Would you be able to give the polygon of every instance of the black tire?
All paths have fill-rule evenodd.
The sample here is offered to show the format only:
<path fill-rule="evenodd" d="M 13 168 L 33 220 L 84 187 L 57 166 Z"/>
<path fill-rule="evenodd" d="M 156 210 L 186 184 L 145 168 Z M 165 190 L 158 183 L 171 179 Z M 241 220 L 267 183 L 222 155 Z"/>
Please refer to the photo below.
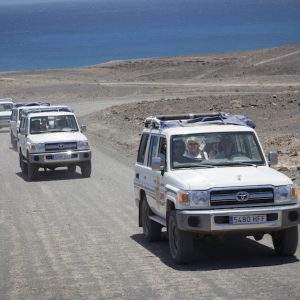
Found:
<path fill-rule="evenodd" d="M 38 174 L 38 166 L 34 164 L 32 164 L 27 161 L 27 168 L 28 172 L 27 177 L 28 175 L 28 180 L 31 181 L 37 178 Z"/>
<path fill-rule="evenodd" d="M 14 148 L 15 141 L 14 143 L 14 138 L 12 132 L 10 134 L 11 142 L 11 144 Z"/>
<path fill-rule="evenodd" d="M 293 256 L 295 253 L 297 249 L 298 241 L 298 226 L 294 226 L 274 233 L 272 234 L 272 238 L 275 251 L 279 256 Z"/>
<path fill-rule="evenodd" d="M 168 223 L 168 235 L 169 241 L 170 253 L 173 259 L 179 264 L 183 264 L 191 262 L 193 260 L 194 250 L 194 239 L 192 233 L 182 231 L 182 230 L 178 229 L 176 219 L 176 211 L 174 210 L 170 212 Z"/>
<path fill-rule="evenodd" d="M 150 215 L 151 211 L 149 205 L 148 205 L 146 197 L 144 197 L 142 201 L 142 212 L 141 210 L 142 216 L 142 222 L 143 232 L 146 238 L 149 242 L 156 242 L 160 240 L 161 238 L 161 230 L 162 226 L 158 223 L 150 219 Z"/>
<path fill-rule="evenodd" d="M 23 175 L 27 175 L 28 173 L 27 163 L 24 162 L 24 158 L 21 152 L 19 154 L 19 162 L 21 170 Z"/>
<path fill-rule="evenodd" d="M 75 173 L 76 169 L 76 165 L 70 165 L 72 166 L 68 166 L 68 172 L 71 173 Z"/>
<path fill-rule="evenodd" d="M 84 178 L 90 177 L 91 173 L 91 160 L 87 160 L 89 161 L 86 161 L 82 163 L 81 162 L 80 168 L 81 166 L 81 171 L 82 177 L 86 177 Z"/>

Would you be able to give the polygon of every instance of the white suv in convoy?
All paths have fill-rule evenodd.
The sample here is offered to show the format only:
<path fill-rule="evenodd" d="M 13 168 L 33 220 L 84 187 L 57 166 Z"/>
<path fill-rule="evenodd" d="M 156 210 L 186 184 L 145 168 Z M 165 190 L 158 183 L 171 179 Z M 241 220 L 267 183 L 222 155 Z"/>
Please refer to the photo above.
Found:
<path fill-rule="evenodd" d="M 11 126 L 10 125 L 11 114 L 12 114 L 13 103 L 12 99 L 8 98 L 4 99 L 0 99 L 0 128 L 7 127 Z"/>
<path fill-rule="evenodd" d="M 18 142 L 19 160 L 21 169 L 23 174 L 28 176 L 29 181 L 37 178 L 39 167 L 52 170 L 58 167 L 67 167 L 69 172 L 75 172 L 78 165 L 81 169 L 82 177 L 90 177 L 91 171 L 91 152 L 88 140 L 82 132 L 86 130 L 86 126 L 79 127 L 75 114 L 71 110 L 66 107 L 50 107 L 46 108 L 33 108 L 23 112 L 20 125 Z"/>
<path fill-rule="evenodd" d="M 271 234 L 276 253 L 283 256 L 295 254 L 298 242 L 298 224 L 300 220 L 300 208 L 297 188 L 288 177 L 269 166 L 277 163 L 278 153 L 272 150 L 266 158 L 254 128 L 255 126 L 252 121 L 241 116 L 231 116 L 223 113 L 150 117 L 145 120 L 145 127 L 142 134 L 135 168 L 134 191 L 139 214 L 139 223 L 148 241 L 158 241 L 161 236 L 162 226 L 167 228 L 171 256 L 178 263 L 186 263 L 193 259 L 193 248 L 195 238 L 217 235 L 234 234 L 245 236 L 252 236 L 257 240 L 263 239 L 264 234 Z"/>
<path fill-rule="evenodd" d="M 10 129 L 11 145 L 15 148 L 17 147 L 18 133 L 23 110 L 31 109 L 33 107 L 37 108 L 41 107 L 41 108 L 50 106 L 50 103 L 42 102 L 33 102 L 27 103 L 19 102 L 14 104 L 11 115 L 10 124 Z"/>

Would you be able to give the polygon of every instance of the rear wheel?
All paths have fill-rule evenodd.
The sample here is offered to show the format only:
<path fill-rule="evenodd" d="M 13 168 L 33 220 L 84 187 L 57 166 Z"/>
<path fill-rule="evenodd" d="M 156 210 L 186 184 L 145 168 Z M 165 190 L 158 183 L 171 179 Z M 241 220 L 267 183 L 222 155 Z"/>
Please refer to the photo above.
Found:
<path fill-rule="evenodd" d="M 297 249 L 298 241 L 298 226 L 294 226 L 274 233 L 272 234 L 272 238 L 275 251 L 278 255 L 283 256 L 290 256 L 294 255 Z"/>
<path fill-rule="evenodd" d="M 81 173 L 83 177 L 90 177 L 91 173 L 91 160 L 86 161 L 82 162 L 80 166 L 81 168 Z"/>
<path fill-rule="evenodd" d="M 150 215 L 151 211 L 149 205 L 148 205 L 146 197 L 144 197 L 142 201 L 142 222 L 143 232 L 146 238 L 149 242 L 155 242 L 160 240 L 161 238 L 161 228 L 162 226 L 156 222 L 150 219 Z"/>
<path fill-rule="evenodd" d="M 179 264 L 183 264 L 192 261 L 194 252 L 194 241 L 192 233 L 182 231 L 182 230 L 178 229 L 176 219 L 176 211 L 174 210 L 170 212 L 168 223 L 168 232 L 170 252 L 173 259 Z"/>

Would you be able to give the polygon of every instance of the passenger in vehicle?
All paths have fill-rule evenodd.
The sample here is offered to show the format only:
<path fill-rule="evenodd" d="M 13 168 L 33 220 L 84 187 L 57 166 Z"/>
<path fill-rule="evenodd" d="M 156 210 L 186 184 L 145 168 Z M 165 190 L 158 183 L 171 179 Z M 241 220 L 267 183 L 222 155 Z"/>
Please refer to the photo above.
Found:
<path fill-rule="evenodd" d="M 231 138 L 232 137 L 227 136 L 223 138 L 221 142 L 222 151 L 217 154 L 215 158 L 225 158 L 230 159 L 236 152 L 234 148 L 234 144 Z"/>
<path fill-rule="evenodd" d="M 186 144 L 186 149 L 185 156 L 191 158 L 197 158 L 208 159 L 207 151 L 206 153 L 204 150 L 204 149 L 206 145 L 205 141 L 199 142 L 199 140 L 195 137 L 189 137 Z"/>
<path fill-rule="evenodd" d="M 215 139 L 216 140 L 211 141 L 209 144 L 210 147 L 209 148 L 208 155 L 209 159 L 213 159 L 217 157 L 220 152 L 221 152 L 220 141 Z"/>
<path fill-rule="evenodd" d="M 172 159 L 174 162 L 183 163 L 188 162 L 189 160 L 184 154 L 186 150 L 186 146 L 183 140 L 175 140 L 172 145 Z"/>
<path fill-rule="evenodd" d="M 41 131 L 41 127 L 40 120 L 38 119 L 34 119 L 36 120 L 32 120 L 31 123 L 31 132 L 39 132 Z"/>
<path fill-rule="evenodd" d="M 45 130 L 43 131 L 47 130 L 49 126 L 48 125 L 47 119 L 42 119 L 41 124 L 41 130 Z"/>

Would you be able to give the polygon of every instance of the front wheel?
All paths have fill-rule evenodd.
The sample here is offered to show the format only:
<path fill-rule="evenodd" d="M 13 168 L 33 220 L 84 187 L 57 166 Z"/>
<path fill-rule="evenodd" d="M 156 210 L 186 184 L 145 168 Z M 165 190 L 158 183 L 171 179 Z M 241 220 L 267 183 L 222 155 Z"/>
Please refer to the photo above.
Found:
<path fill-rule="evenodd" d="M 27 161 L 28 176 L 28 180 L 31 181 L 37 178 L 38 174 L 38 166 L 34 164 L 32 164 Z"/>
<path fill-rule="evenodd" d="M 179 264 L 183 264 L 192 261 L 194 252 L 194 241 L 193 236 L 191 233 L 180 230 L 177 226 L 176 217 L 176 211 L 172 210 L 170 213 L 168 221 L 168 232 L 170 252 L 173 259 Z"/>
<path fill-rule="evenodd" d="M 150 208 L 147 202 L 146 196 L 142 201 L 142 222 L 143 232 L 146 238 L 149 242 L 155 242 L 160 240 L 161 238 L 161 225 L 154 221 L 150 219 Z"/>
<path fill-rule="evenodd" d="M 28 163 L 24 162 L 24 158 L 21 152 L 19 154 L 19 162 L 21 170 L 23 175 L 27 175 L 28 171 L 27 164 Z"/>
<path fill-rule="evenodd" d="M 90 177 L 91 173 L 91 160 L 87 160 L 87 161 L 82 162 L 80 166 L 81 168 L 81 173 L 83 177 Z"/>
<path fill-rule="evenodd" d="M 68 172 L 71 173 L 75 173 L 76 169 L 76 165 L 71 165 L 69 166 L 68 167 Z"/>
<path fill-rule="evenodd" d="M 297 249 L 298 241 L 298 226 L 294 226 L 274 233 L 272 234 L 272 238 L 275 251 L 278 255 L 283 256 L 293 256 L 295 253 Z"/>

